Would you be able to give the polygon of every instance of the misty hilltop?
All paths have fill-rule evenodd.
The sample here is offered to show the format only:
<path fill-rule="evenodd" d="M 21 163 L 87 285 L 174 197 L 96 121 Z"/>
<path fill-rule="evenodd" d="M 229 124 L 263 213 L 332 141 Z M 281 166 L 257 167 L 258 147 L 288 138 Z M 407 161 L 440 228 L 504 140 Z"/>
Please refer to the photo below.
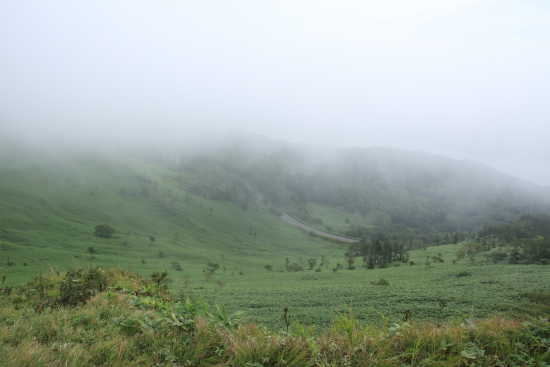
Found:
<path fill-rule="evenodd" d="M 358 148 L 339 148 L 297 144 L 256 135 L 232 131 L 223 137 L 219 136 L 203 150 L 194 150 L 179 154 L 166 151 L 166 159 L 177 159 L 178 163 L 171 163 L 174 170 L 199 172 L 200 179 L 195 184 L 206 195 L 233 199 L 229 178 L 241 180 L 256 193 L 260 194 L 273 204 L 286 209 L 308 222 L 313 214 L 307 204 L 317 203 L 341 209 L 343 214 L 360 215 L 374 226 L 385 227 L 404 225 L 423 232 L 443 232 L 478 229 L 486 225 L 496 225 L 508 222 L 525 213 L 550 211 L 550 188 L 533 184 L 500 172 L 481 163 L 468 159 L 458 160 L 421 152 L 382 147 Z M 360 234 L 351 230 L 348 235 L 361 238 Z"/>
<path fill-rule="evenodd" d="M 154 212 L 150 206 L 143 209 L 142 220 L 153 214 L 177 227 L 192 222 L 182 202 L 192 196 L 214 202 L 231 204 L 243 213 L 260 203 L 281 210 L 314 227 L 355 238 L 390 237 L 477 230 L 486 225 L 492 226 L 506 223 L 525 213 L 550 212 L 550 189 L 523 181 L 471 160 L 457 160 L 426 153 L 381 147 L 359 148 L 339 148 L 297 144 L 232 130 L 204 135 L 189 135 L 184 138 L 151 139 L 137 144 L 84 144 L 80 147 L 58 144 L 57 148 L 6 143 L 1 150 L 2 194 L 6 207 L 15 213 L 9 222 L 22 227 L 32 226 L 32 218 L 17 212 L 26 206 L 49 207 L 48 212 L 60 205 L 65 209 L 71 201 L 72 213 L 79 213 L 77 200 L 90 201 L 70 190 L 88 190 L 94 198 L 94 212 L 83 215 L 91 223 L 115 220 L 113 202 L 125 203 L 121 196 L 138 195 L 142 200 L 157 201 Z M 62 184 L 71 186 L 64 193 L 57 193 L 51 200 L 44 200 L 38 192 L 63 177 Z M 101 199 L 101 193 L 108 186 L 115 197 Z M 206 232 L 211 225 L 208 218 L 201 226 Z M 161 186 L 149 187 L 156 180 Z M 117 218 L 117 222 L 124 226 L 124 220 Z M 17 218 L 24 218 L 23 222 L 17 224 Z M 32 196 L 27 190 L 36 190 Z M 24 187 L 32 181 L 34 186 Z"/>

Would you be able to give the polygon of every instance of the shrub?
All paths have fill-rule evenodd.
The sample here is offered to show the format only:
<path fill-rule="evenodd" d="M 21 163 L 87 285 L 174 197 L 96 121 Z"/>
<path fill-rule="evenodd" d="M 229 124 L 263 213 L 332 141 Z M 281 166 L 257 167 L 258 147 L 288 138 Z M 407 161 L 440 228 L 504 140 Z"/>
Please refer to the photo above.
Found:
<path fill-rule="evenodd" d="M 100 268 L 93 268 L 88 270 L 80 269 L 72 271 L 68 271 L 59 287 L 60 295 L 56 302 L 58 305 L 66 307 L 73 307 L 84 303 L 94 295 L 99 292 L 104 292 L 107 288 L 107 280 L 102 269 Z"/>
<path fill-rule="evenodd" d="M 373 281 L 369 282 L 373 285 L 379 285 L 386 286 L 390 285 L 389 281 L 384 278 L 380 278 L 377 282 Z"/>
<path fill-rule="evenodd" d="M 109 238 L 116 233 L 115 229 L 111 226 L 107 224 L 100 224 L 95 227 L 95 234 L 101 237 L 108 238 Z"/>
<path fill-rule="evenodd" d="M 300 265 L 297 263 L 292 263 L 288 265 L 288 271 L 292 271 L 297 272 L 295 271 L 300 271 L 301 269 Z"/>
<path fill-rule="evenodd" d="M 458 273 L 457 272 L 456 277 L 472 276 L 471 275 L 473 274 L 470 272 L 466 271 L 462 271 Z"/>

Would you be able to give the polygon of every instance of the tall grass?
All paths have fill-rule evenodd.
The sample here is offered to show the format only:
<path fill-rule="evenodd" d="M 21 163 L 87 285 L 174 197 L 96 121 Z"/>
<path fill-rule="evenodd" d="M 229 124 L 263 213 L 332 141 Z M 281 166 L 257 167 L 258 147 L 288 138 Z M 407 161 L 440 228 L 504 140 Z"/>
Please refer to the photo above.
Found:
<path fill-rule="evenodd" d="M 546 319 L 507 319 L 495 316 L 484 320 L 458 319 L 437 324 L 432 322 L 390 322 L 387 318 L 380 324 L 361 323 L 351 310 L 335 317 L 331 325 L 321 330 L 294 322 L 288 333 L 269 330 L 254 323 L 240 321 L 220 307 L 212 308 L 203 300 L 182 300 L 175 298 L 150 282 L 126 271 L 100 269 L 109 289 L 94 294 L 82 304 L 56 304 L 44 309 L 38 309 L 32 299 L 20 300 L 27 290 L 23 286 L 0 298 L 0 360 L 2 366 L 277 366 L 500 366 L 547 366 L 550 362 L 550 325 Z M 44 277 L 41 281 L 53 284 L 53 288 L 62 284 L 65 274 L 53 274 L 52 278 Z M 149 296 L 136 296 L 142 289 L 149 289 Z"/>

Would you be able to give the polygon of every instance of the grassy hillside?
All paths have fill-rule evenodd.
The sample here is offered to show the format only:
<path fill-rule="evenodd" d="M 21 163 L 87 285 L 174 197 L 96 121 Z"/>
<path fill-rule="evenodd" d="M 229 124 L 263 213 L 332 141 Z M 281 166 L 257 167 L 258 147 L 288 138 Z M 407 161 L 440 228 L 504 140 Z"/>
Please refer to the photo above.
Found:
<path fill-rule="evenodd" d="M 340 251 L 337 247 L 287 224 L 269 211 L 269 207 L 258 200 L 252 200 L 247 210 L 227 200 L 214 200 L 193 194 L 182 182 L 193 182 L 197 178 L 191 173 L 172 171 L 161 165 L 112 150 L 53 151 L 20 149 L 13 147 L 0 158 L 0 196 L 2 204 L 0 212 L 0 257 L 4 272 L 16 283 L 48 269 L 96 265 L 130 267 L 144 275 L 154 270 L 173 268 L 171 262 L 180 262 L 184 273 L 200 273 L 208 262 L 217 263 L 229 273 L 256 266 L 260 267 L 258 258 L 267 259 L 282 263 L 286 257 L 332 255 Z M 104 238 L 94 235 L 95 226 L 106 223 L 117 230 L 113 238 Z M 97 252 L 92 254 L 87 251 L 91 247 Z"/>
<path fill-rule="evenodd" d="M 241 136 L 208 153 L 214 158 L 209 164 L 227 172 L 234 172 L 245 179 L 274 203 L 299 215 L 300 219 L 314 224 L 323 215 L 309 212 L 312 206 L 322 204 L 340 212 L 340 220 L 323 222 L 321 228 L 325 225 L 339 227 L 346 217 L 351 221 L 359 214 L 368 225 L 384 227 L 399 225 L 413 228 L 420 233 L 440 233 L 456 231 L 472 231 L 487 225 L 501 225 L 525 213 L 550 212 L 550 189 L 529 183 L 506 175 L 481 163 L 467 160 L 457 160 L 424 153 L 379 147 L 363 148 L 326 148 L 304 147 L 289 143 L 261 140 L 261 143 Z"/>
<path fill-rule="evenodd" d="M 409 252 L 409 263 L 391 263 L 387 268 L 334 270 L 344 260 L 348 245 L 330 241 L 291 226 L 274 214 L 272 202 L 256 195 L 240 175 L 242 169 L 210 156 L 179 156 L 159 154 L 159 150 L 132 152 L 104 148 L 57 151 L 23 149 L 4 146 L 0 156 L 0 270 L 2 277 L 0 300 L 0 359 L 10 366 L 105 365 L 233 365 L 238 366 L 379 365 L 543 365 L 549 360 L 548 323 L 543 319 L 521 324 L 515 317 L 548 315 L 550 287 L 547 265 L 507 265 L 482 258 L 454 261 L 461 244 L 435 246 Z M 351 225 L 376 229 L 374 223 L 385 218 L 375 211 L 364 215 L 337 205 L 316 202 L 302 203 L 295 197 L 286 207 L 300 219 L 336 233 Z M 392 236 L 418 235 L 420 229 L 400 224 L 398 234 L 394 224 L 383 229 Z M 93 233 L 98 224 L 110 224 L 117 232 L 108 239 Z M 167 269 L 170 294 L 162 284 L 151 280 Z M 285 271 L 287 264 L 302 264 L 302 271 Z M 231 314 L 236 311 L 245 311 L 242 320 Z M 426 259 L 444 259 L 426 266 Z M 317 265 L 308 270 L 308 261 L 314 259 Z M 34 278 L 30 284 L 17 286 Z"/>
<path fill-rule="evenodd" d="M 486 317 L 494 313 L 514 312 L 524 306 L 523 292 L 546 293 L 550 288 L 543 266 L 482 266 L 478 261 L 452 263 L 459 245 L 440 246 L 410 252 L 411 258 L 417 265 L 368 270 L 364 269 L 333 271 L 338 263 L 343 263 L 347 246 L 316 237 L 288 224 L 271 212 L 271 203 L 251 194 L 233 169 L 210 157 L 198 156 L 182 159 L 152 151 L 126 152 L 109 149 L 68 150 L 64 152 L 12 148 L 4 151 L 0 166 L 0 196 L 3 204 L 0 213 L 0 255 L 2 271 L 7 277 L 5 286 L 13 286 L 51 270 L 100 266 L 127 268 L 148 277 L 153 271 L 170 271 L 171 290 L 195 297 L 204 296 L 214 301 L 224 302 L 231 310 L 245 310 L 250 319 L 275 327 L 281 323 L 280 310 L 289 305 L 294 319 L 310 324 L 328 324 L 335 313 L 346 309 L 352 304 L 360 317 L 375 322 L 383 314 L 399 319 L 408 308 L 419 320 L 434 318 L 440 299 L 448 301 L 446 317 Z M 313 219 L 320 219 L 335 232 L 353 224 L 369 226 L 369 217 L 324 204 L 305 205 Z M 117 230 L 114 236 L 106 238 L 95 235 L 94 228 L 99 224 L 109 224 Z M 317 263 L 313 270 L 286 272 L 287 261 L 307 267 L 308 260 L 315 259 Z M 441 253 L 446 262 L 427 269 L 423 266 L 425 258 Z M 220 266 L 211 274 L 205 272 L 208 262 Z M 389 281 L 390 287 L 374 285 L 381 277 Z M 466 277 L 456 277 L 459 272 L 467 273 Z M 321 268 L 321 257 L 328 261 Z"/>

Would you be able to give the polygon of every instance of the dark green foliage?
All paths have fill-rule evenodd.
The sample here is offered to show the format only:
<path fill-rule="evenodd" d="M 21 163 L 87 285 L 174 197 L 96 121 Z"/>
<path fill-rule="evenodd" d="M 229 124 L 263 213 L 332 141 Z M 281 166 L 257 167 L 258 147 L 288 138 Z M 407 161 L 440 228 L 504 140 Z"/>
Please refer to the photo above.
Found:
<path fill-rule="evenodd" d="M 219 269 L 220 265 L 216 263 L 208 262 L 207 265 L 207 270 L 211 272 L 213 274 Z"/>
<path fill-rule="evenodd" d="M 405 245 L 396 241 L 383 240 L 385 241 L 374 240 L 368 241 L 363 240 L 358 242 L 350 244 L 346 253 L 347 261 L 353 263 L 353 257 L 361 257 L 363 262 L 363 266 L 369 269 L 373 269 L 377 265 L 382 268 L 387 267 L 388 264 L 394 262 L 408 262 L 408 251 L 405 250 Z"/>
<path fill-rule="evenodd" d="M 93 259 L 93 254 L 95 254 L 98 252 L 92 247 L 88 247 L 87 251 L 90 255 L 90 259 Z"/>
<path fill-rule="evenodd" d="M 171 263 L 171 264 L 174 270 L 178 271 L 182 271 L 182 267 L 180 263 L 178 261 L 174 261 L 172 262 Z"/>
<path fill-rule="evenodd" d="M 165 286 L 167 282 L 167 278 L 168 274 L 167 270 L 166 270 L 162 272 L 154 271 L 151 274 L 151 279 L 155 284 L 156 282 L 157 287 L 161 287 L 161 284 Z"/>
<path fill-rule="evenodd" d="M 390 284 L 388 280 L 384 278 L 381 278 L 377 281 L 371 281 L 370 283 L 373 285 L 377 285 L 386 286 L 390 285 Z"/>
<path fill-rule="evenodd" d="M 95 229 L 94 233 L 98 236 L 106 238 L 109 238 L 115 234 L 116 230 L 111 226 L 107 224 L 100 224 L 95 227 Z"/>
<path fill-rule="evenodd" d="M 472 274 L 471 272 L 467 271 L 462 271 L 458 273 L 457 272 L 456 277 L 460 277 L 471 276 Z"/>
<path fill-rule="evenodd" d="M 499 248 L 494 250 L 489 253 L 489 258 L 495 262 L 506 260 L 509 264 L 526 263 L 531 263 L 544 264 L 550 257 L 550 215 L 542 213 L 536 214 L 527 214 L 519 217 L 511 223 L 495 227 L 489 226 L 485 226 L 478 234 L 479 239 L 486 245 L 487 249 L 491 250 L 498 245 Z M 500 249 L 508 245 L 508 249 L 506 253 Z"/>
<path fill-rule="evenodd" d="M 112 276 L 110 272 L 98 267 L 95 268 L 71 270 L 57 276 L 43 277 L 41 276 L 36 278 L 32 281 L 16 290 L 18 297 L 15 301 L 25 299 L 39 312 L 46 310 L 47 308 L 70 307 L 74 307 L 84 304 L 92 297 L 98 293 L 105 291 L 112 281 Z"/>
<path fill-rule="evenodd" d="M 108 282 L 101 268 L 93 268 L 88 270 L 80 269 L 67 272 L 59 287 L 60 294 L 55 303 L 60 306 L 65 307 L 73 307 L 84 303 L 94 295 L 107 289 Z"/>

